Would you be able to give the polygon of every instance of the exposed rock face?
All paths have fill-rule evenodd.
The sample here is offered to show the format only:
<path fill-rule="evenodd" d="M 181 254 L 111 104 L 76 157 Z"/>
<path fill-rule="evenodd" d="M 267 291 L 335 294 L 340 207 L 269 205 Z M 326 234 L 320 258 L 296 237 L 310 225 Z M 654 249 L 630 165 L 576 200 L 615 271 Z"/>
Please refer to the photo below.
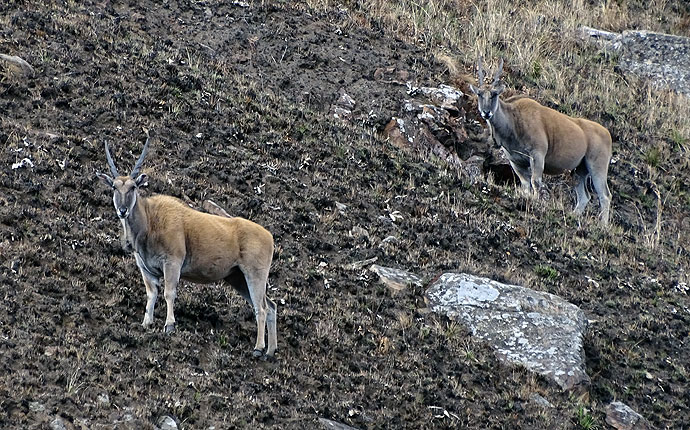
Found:
<path fill-rule="evenodd" d="M 502 284 L 492 280 L 467 274 L 448 273 L 441 276 L 426 292 L 432 310 L 444 314 L 465 324 L 475 336 L 486 341 L 494 348 L 499 359 L 515 364 L 521 364 L 530 370 L 552 379 L 566 390 L 588 384 L 589 378 L 585 371 L 585 361 L 582 338 L 587 326 L 587 321 L 582 310 L 557 296 L 514 285 Z"/>
<path fill-rule="evenodd" d="M 690 95 L 690 38 L 653 32 L 636 30 L 620 33 L 612 33 L 583 26 L 581 30 L 584 37 L 607 49 L 621 52 L 620 67 L 625 73 L 632 73 L 649 80 L 658 86 L 664 86 L 686 95 Z"/>
<path fill-rule="evenodd" d="M 606 409 L 606 423 L 619 430 L 652 430 L 653 428 L 644 418 L 625 404 L 621 402 L 612 402 Z"/>
<path fill-rule="evenodd" d="M 389 137 L 394 144 L 401 147 L 410 147 L 424 154 L 431 154 L 456 167 L 462 167 L 462 160 L 455 151 L 455 147 L 466 140 L 467 136 L 459 118 L 452 116 L 449 110 L 431 103 L 426 103 L 411 99 L 404 101 L 402 115 L 391 119 L 384 129 L 384 133 Z M 439 103 L 450 103 L 444 100 Z M 430 93 L 433 89 L 428 89 Z"/>
<path fill-rule="evenodd" d="M 384 129 L 384 134 L 398 147 L 411 148 L 426 156 L 432 156 L 445 161 L 450 165 L 466 171 L 473 182 L 482 174 L 482 165 L 488 152 L 488 146 L 480 140 L 470 140 L 464 125 L 466 120 L 464 107 L 465 95 L 459 89 L 443 84 L 438 87 L 412 87 L 408 82 L 408 94 L 411 98 L 404 100 L 401 115 L 391 119 Z"/>
<path fill-rule="evenodd" d="M 457 88 L 442 84 L 437 87 L 414 87 L 408 82 L 408 98 L 404 100 L 400 114 L 391 118 L 384 128 L 383 133 L 395 145 L 404 148 L 410 148 L 425 156 L 443 160 L 447 163 L 465 172 L 472 183 L 480 181 L 486 173 L 492 172 L 497 183 L 515 181 L 515 176 L 502 151 L 490 144 L 490 140 L 482 125 L 475 121 L 468 121 L 464 107 L 467 101 L 467 96 Z"/>
<path fill-rule="evenodd" d="M 690 38 L 665 34 L 643 31 L 623 31 L 621 41 L 624 53 L 619 64 L 624 71 L 633 73 L 646 78 L 659 85 L 666 86 L 686 95 L 690 95 Z"/>

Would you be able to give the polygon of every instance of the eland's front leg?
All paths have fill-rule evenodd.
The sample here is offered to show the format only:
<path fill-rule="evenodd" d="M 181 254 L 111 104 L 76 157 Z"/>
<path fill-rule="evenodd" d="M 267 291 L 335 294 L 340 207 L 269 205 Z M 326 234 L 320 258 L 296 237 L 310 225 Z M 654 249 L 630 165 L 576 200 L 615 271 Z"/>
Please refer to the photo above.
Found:
<path fill-rule="evenodd" d="M 180 276 L 181 265 L 177 262 L 173 262 L 164 264 L 164 280 L 165 284 L 164 293 L 164 297 L 166 301 L 167 314 L 164 329 L 164 333 L 172 333 L 175 329 L 174 304 L 176 297 L 176 291 Z"/>
<path fill-rule="evenodd" d="M 143 264 L 138 254 L 135 254 L 135 258 L 143 279 L 146 288 L 147 300 L 145 313 L 142 325 L 145 329 L 152 325 L 154 317 L 154 310 L 157 299 L 159 282 L 159 279 L 151 276 L 148 272 L 143 269 Z"/>
<path fill-rule="evenodd" d="M 157 298 L 158 292 L 158 281 L 142 273 L 144 281 L 146 287 L 147 301 L 145 315 L 142 324 L 143 327 L 146 328 L 150 327 L 153 323 L 154 316 L 153 314 Z"/>
<path fill-rule="evenodd" d="M 521 167 L 521 166 L 511 160 L 508 160 L 511 166 L 518 177 L 520 181 L 521 187 L 521 192 L 528 197 L 531 193 L 530 172 L 528 168 Z"/>
<path fill-rule="evenodd" d="M 531 186 L 533 195 L 535 198 L 539 198 L 542 185 L 542 180 L 544 169 L 545 158 L 543 154 L 537 152 L 532 156 L 530 165 L 531 175 Z"/>

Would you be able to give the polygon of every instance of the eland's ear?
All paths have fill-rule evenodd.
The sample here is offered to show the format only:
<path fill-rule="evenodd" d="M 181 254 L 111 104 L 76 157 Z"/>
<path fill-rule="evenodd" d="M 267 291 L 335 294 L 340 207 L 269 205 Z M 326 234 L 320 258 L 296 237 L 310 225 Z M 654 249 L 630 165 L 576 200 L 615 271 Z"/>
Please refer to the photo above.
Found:
<path fill-rule="evenodd" d="M 139 188 L 148 186 L 148 176 L 145 174 L 141 174 L 135 179 L 135 183 L 138 188 L 139 186 Z"/>
<path fill-rule="evenodd" d="M 111 189 L 113 186 L 113 179 L 109 176 L 103 173 L 97 172 L 96 171 L 96 176 L 105 184 L 109 186 Z"/>
<path fill-rule="evenodd" d="M 499 82 L 492 86 L 492 91 L 494 94 L 499 95 L 501 94 L 505 91 L 506 87 L 504 83 L 503 82 Z"/>
<path fill-rule="evenodd" d="M 478 95 L 479 91 L 479 89 L 473 85 L 471 84 L 469 84 L 469 87 L 472 92 L 476 95 Z"/>

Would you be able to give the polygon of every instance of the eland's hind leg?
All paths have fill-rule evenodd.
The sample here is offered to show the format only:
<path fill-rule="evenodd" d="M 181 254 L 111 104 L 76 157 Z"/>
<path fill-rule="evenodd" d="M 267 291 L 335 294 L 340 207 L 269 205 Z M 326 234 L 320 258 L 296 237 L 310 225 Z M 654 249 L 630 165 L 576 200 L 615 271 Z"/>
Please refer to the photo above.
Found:
<path fill-rule="evenodd" d="M 600 220 L 603 225 L 608 225 L 610 216 L 610 204 L 612 196 L 607 183 L 608 164 L 608 160 L 597 163 L 600 165 L 592 165 L 595 163 L 588 163 L 587 167 L 588 167 L 592 178 L 592 182 L 600 203 Z"/>
<path fill-rule="evenodd" d="M 582 215 L 586 207 L 590 200 L 589 194 L 586 188 L 589 172 L 584 162 L 577 167 L 575 171 L 576 179 L 576 184 L 575 189 L 577 198 L 577 202 L 574 211 L 575 214 L 579 216 Z"/>
<path fill-rule="evenodd" d="M 261 356 L 265 348 L 265 333 L 267 318 L 267 313 L 268 307 L 266 297 L 266 286 L 268 275 L 268 269 L 256 268 L 240 267 L 245 276 L 251 303 L 254 309 L 257 325 L 257 336 L 253 355 L 257 357 Z"/>
<path fill-rule="evenodd" d="M 267 355 L 272 356 L 277 348 L 277 308 L 276 303 L 272 300 L 266 296 L 266 301 L 268 305 L 267 325 L 268 331 L 268 344 Z"/>

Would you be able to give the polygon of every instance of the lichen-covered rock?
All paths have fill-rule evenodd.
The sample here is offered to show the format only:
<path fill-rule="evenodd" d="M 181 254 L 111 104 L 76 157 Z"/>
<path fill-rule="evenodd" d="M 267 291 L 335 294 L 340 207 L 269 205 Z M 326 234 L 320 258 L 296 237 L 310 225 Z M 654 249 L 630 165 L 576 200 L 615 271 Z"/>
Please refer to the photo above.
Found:
<path fill-rule="evenodd" d="M 690 38 L 686 37 L 638 30 L 628 30 L 621 33 L 613 33 L 587 27 L 581 27 L 581 33 L 583 37 L 597 44 L 603 48 L 620 52 L 620 68 L 625 73 L 631 73 L 649 80 L 656 86 L 664 86 L 683 94 L 690 95 Z"/>
<path fill-rule="evenodd" d="M 451 112 L 459 112 L 460 107 L 464 104 L 464 93 L 458 89 L 448 85 L 442 84 L 437 87 L 428 87 L 412 88 L 407 92 L 412 95 L 418 92 L 421 93 L 437 106 Z"/>
<path fill-rule="evenodd" d="M 523 365 L 528 369 L 553 380 L 566 390 L 589 384 L 589 378 L 585 371 L 585 360 L 583 346 L 583 336 L 587 323 L 584 313 L 576 306 L 554 295 L 467 274 L 446 273 L 442 275 L 426 292 L 430 307 L 435 312 L 442 313 L 465 324 L 473 335 L 488 342 L 494 349 L 499 359 L 510 363 Z"/>
<path fill-rule="evenodd" d="M 690 95 L 690 38 L 679 36 L 643 31 L 623 31 L 621 41 L 624 53 L 620 61 L 621 69 L 625 72 L 630 72 L 651 80 L 657 85 L 666 86 L 683 94 Z"/>

